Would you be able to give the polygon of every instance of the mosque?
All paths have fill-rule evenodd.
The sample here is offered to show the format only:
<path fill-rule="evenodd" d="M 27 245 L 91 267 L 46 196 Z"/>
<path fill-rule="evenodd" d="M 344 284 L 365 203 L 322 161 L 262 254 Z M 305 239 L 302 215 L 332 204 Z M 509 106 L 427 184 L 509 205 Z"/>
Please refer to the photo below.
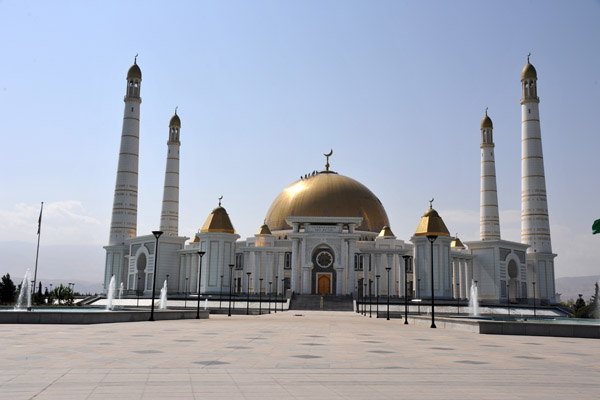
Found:
<path fill-rule="evenodd" d="M 236 293 L 318 294 L 359 297 L 366 293 L 374 295 L 428 299 L 434 294 L 436 299 L 469 299 L 471 285 L 477 285 L 479 302 L 491 304 L 521 303 L 556 304 L 554 269 L 547 205 L 537 90 L 537 72 L 528 60 L 521 74 L 522 90 L 521 106 L 522 114 L 521 243 L 501 240 L 494 155 L 493 124 L 487 112 L 481 123 L 480 240 L 464 241 L 452 236 L 431 201 L 412 237 L 405 241 L 394 236 L 383 204 L 366 186 L 331 169 L 329 162 L 333 150 L 326 154 L 325 168 L 303 176 L 288 186 L 275 198 L 255 235 L 242 241 L 220 200 L 200 229 L 189 237 L 179 235 L 179 158 L 181 121 L 176 111 L 169 123 L 163 198 L 160 225 L 161 236 L 137 235 L 137 203 L 140 107 L 142 74 L 136 60 L 128 71 L 124 114 L 109 240 L 106 250 L 104 285 L 106 289 L 112 276 L 130 292 L 147 296 L 151 294 L 155 270 L 158 283 L 168 279 L 169 294 L 212 294 L 232 291 Z"/>

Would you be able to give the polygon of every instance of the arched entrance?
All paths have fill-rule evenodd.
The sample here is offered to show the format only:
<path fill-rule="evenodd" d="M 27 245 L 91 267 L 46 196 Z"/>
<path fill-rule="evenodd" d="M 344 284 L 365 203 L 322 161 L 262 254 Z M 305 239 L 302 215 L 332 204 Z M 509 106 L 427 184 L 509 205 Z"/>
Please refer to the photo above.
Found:
<path fill-rule="evenodd" d="M 317 283 L 318 289 L 317 294 L 326 295 L 331 294 L 331 274 L 327 273 L 320 273 L 316 275 L 318 276 L 318 283 L 318 285 Z"/>
<path fill-rule="evenodd" d="M 508 266 L 509 285 L 508 290 L 509 302 L 517 302 L 520 297 L 519 290 L 518 270 L 518 266 L 515 260 L 510 260 Z"/>
<path fill-rule="evenodd" d="M 147 259 L 145 254 L 141 253 L 138 257 L 136 262 L 137 276 L 137 282 L 135 283 L 136 291 L 140 294 L 144 293 L 145 279 L 145 271 L 147 263 Z"/>

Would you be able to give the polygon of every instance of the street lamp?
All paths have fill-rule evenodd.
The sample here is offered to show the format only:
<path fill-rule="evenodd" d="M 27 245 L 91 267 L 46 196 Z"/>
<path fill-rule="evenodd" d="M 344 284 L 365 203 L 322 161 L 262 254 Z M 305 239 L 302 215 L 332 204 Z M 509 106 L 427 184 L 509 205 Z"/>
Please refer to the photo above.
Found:
<path fill-rule="evenodd" d="M 275 299 L 274 312 L 277 313 L 277 308 L 278 292 L 278 288 L 276 288 Z M 278 286 L 278 275 L 276 275 L 275 278 L 275 285 Z"/>
<path fill-rule="evenodd" d="M 407 280 L 407 276 L 408 264 L 410 257 L 409 255 L 403 255 L 402 257 L 404 260 L 404 293 L 405 313 L 404 324 L 408 324 L 407 316 L 408 314 L 408 303 Z"/>
<path fill-rule="evenodd" d="M 137 280 L 138 280 L 137 291 L 136 289 L 137 297 L 137 303 L 136 307 L 139 308 L 139 304 L 140 290 L 140 284 L 141 276 L 138 275 Z"/>
<path fill-rule="evenodd" d="M 270 306 L 271 300 L 271 289 L 272 281 L 269 281 L 269 285 L 268 302 L 268 314 L 272 313 L 271 312 Z"/>
<path fill-rule="evenodd" d="M 380 275 L 376 275 L 376 318 L 378 318 L 378 314 L 379 298 L 379 294 L 380 288 L 379 283 Z"/>
<path fill-rule="evenodd" d="M 373 280 L 371 279 L 369 279 L 369 313 L 369 317 L 372 318 L 372 284 Z"/>
<path fill-rule="evenodd" d="M 389 267 L 386 267 L 387 275 L 388 288 L 387 299 L 387 320 L 390 320 L 389 308 L 390 304 L 390 275 L 391 267 L 387 266 Z"/>
<path fill-rule="evenodd" d="M 435 306 L 434 283 L 434 269 L 433 264 L 434 266 L 433 259 L 433 244 L 437 238 L 439 236 L 435 235 L 427 235 L 428 240 L 430 241 L 431 247 L 431 272 L 430 276 L 431 284 L 431 301 L 432 319 L 431 328 L 436 328 L 435 321 Z"/>
<path fill-rule="evenodd" d="M 534 317 L 536 317 L 536 295 L 535 288 L 536 282 L 532 282 L 533 288 L 533 301 Z"/>
<path fill-rule="evenodd" d="M 203 251 L 198 251 L 199 259 L 199 264 L 198 271 L 199 269 L 198 278 L 198 283 L 197 304 L 197 314 L 196 319 L 200 319 L 200 312 L 199 314 L 200 309 L 200 305 L 201 285 L 201 279 L 202 265 L 202 261 L 203 255 L 206 253 Z"/>
<path fill-rule="evenodd" d="M 285 311 L 284 310 L 284 295 L 285 287 L 284 289 L 285 278 L 283 278 L 281 279 L 282 283 L 282 297 L 281 312 Z"/>
<path fill-rule="evenodd" d="M 159 249 L 159 237 L 164 233 L 161 231 L 151 231 L 156 240 L 155 245 L 154 264 L 153 283 L 152 296 L 151 309 L 151 313 L 149 321 L 154 321 L 154 309 L 155 291 L 156 285 L 157 265 Z"/>
<path fill-rule="evenodd" d="M 363 293 L 363 315 L 366 316 L 366 307 L 367 289 L 367 285 L 366 280 L 363 281 L 366 282 L 362 285 L 364 286 Z"/>
<path fill-rule="evenodd" d="M 187 304 L 188 288 L 188 277 L 186 277 L 185 280 L 186 284 L 185 285 L 185 291 L 184 304 L 184 308 L 187 308 Z"/>
<path fill-rule="evenodd" d="M 247 306 L 246 315 L 249 315 L 249 298 L 250 300 L 249 285 L 251 272 L 246 272 L 247 276 Z"/>
<path fill-rule="evenodd" d="M 220 275 L 220 280 L 221 278 L 220 285 L 219 302 L 219 310 L 221 309 L 222 295 L 222 291 L 223 281 L 224 275 Z"/>
<path fill-rule="evenodd" d="M 457 316 L 460 316 L 460 292 L 459 294 L 460 288 L 460 283 L 456 283 L 457 291 L 456 289 L 457 307 Z"/>
<path fill-rule="evenodd" d="M 259 311 L 259 315 L 262 315 L 262 284 L 263 278 L 259 278 Z"/>
<path fill-rule="evenodd" d="M 229 304 L 228 317 L 231 317 L 231 310 L 232 292 L 232 281 L 233 283 L 232 277 L 232 273 L 234 265 L 235 264 L 229 264 L 230 272 L 229 292 Z"/>
<path fill-rule="evenodd" d="M 507 288 L 507 303 L 508 319 L 510 319 L 510 285 L 508 282 L 506 286 Z"/>

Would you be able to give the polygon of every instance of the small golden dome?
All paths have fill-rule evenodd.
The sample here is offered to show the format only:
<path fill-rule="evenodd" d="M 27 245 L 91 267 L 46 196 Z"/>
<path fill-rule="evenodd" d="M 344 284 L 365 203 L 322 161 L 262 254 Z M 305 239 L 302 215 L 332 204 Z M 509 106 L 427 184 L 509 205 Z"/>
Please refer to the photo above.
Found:
<path fill-rule="evenodd" d="M 181 124 L 180 119 L 176 112 L 175 113 L 171 119 L 169 125 L 169 127 L 181 127 Z"/>
<path fill-rule="evenodd" d="M 426 211 L 421 220 L 415 232 L 414 236 L 450 236 L 449 232 L 444 223 L 442 219 L 439 215 L 436 210 L 431 208 Z"/>
<path fill-rule="evenodd" d="M 190 240 L 190 244 L 191 243 L 199 242 L 200 240 L 198 236 L 197 235 L 193 235 L 195 236 Z"/>
<path fill-rule="evenodd" d="M 142 75 L 141 70 L 135 61 L 134 60 L 134 64 L 129 68 L 127 75 L 127 79 L 137 79 L 142 80 Z"/>
<path fill-rule="evenodd" d="M 213 210 L 206 220 L 200 231 L 201 233 L 210 232 L 214 232 L 229 233 L 234 234 L 236 233 L 231 222 L 229 217 L 226 211 L 223 207 L 219 206 Z"/>
<path fill-rule="evenodd" d="M 263 224 L 259 229 L 256 234 L 259 235 L 270 235 L 272 234 L 270 229 L 269 228 L 267 224 Z"/>
<path fill-rule="evenodd" d="M 396 237 L 388 226 L 384 226 L 378 236 L 379 237 L 384 237 L 391 238 Z"/>
<path fill-rule="evenodd" d="M 389 225 L 387 214 L 380 200 L 365 186 L 353 179 L 330 171 L 324 171 L 299 180 L 289 186 L 280 193 L 269 208 L 266 217 L 265 222 L 273 231 L 288 230 L 292 228 L 286 223 L 285 217 L 291 216 L 330 217 L 362 217 L 363 221 L 355 230 L 379 233 L 384 226 Z"/>
<path fill-rule="evenodd" d="M 481 129 L 488 128 L 492 128 L 493 130 L 493 124 L 491 119 L 487 114 L 487 110 L 484 118 L 482 119 L 481 124 Z"/>
<path fill-rule="evenodd" d="M 454 240 L 452 241 L 450 246 L 453 248 L 457 248 L 464 249 L 465 247 L 461 240 L 459 239 L 457 235 L 456 235 Z"/>
<path fill-rule="evenodd" d="M 521 81 L 525 80 L 526 79 L 537 79 L 537 74 L 536 70 L 533 65 L 528 62 L 526 65 L 523 69 L 521 75 Z"/>

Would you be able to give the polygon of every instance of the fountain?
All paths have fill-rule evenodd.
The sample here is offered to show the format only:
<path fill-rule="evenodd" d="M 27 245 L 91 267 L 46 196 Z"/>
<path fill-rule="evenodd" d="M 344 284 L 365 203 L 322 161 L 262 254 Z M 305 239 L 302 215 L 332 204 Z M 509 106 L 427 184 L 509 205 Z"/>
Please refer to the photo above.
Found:
<path fill-rule="evenodd" d="M 165 279 L 163 287 L 161 290 L 160 297 L 160 307 L 158 307 L 162 310 L 167 309 L 167 282 Z"/>
<path fill-rule="evenodd" d="M 113 303 L 115 295 L 115 279 L 114 274 L 111 278 L 107 295 L 107 301 L 106 310 L 113 310 Z"/>
<path fill-rule="evenodd" d="M 473 280 L 471 286 L 470 290 L 469 307 L 469 312 L 471 316 L 479 316 L 478 290 L 477 286 Z"/>
<path fill-rule="evenodd" d="M 124 289 L 124 285 L 123 282 L 121 282 L 119 290 L 119 294 L 118 296 L 119 300 L 121 300 Z"/>
<path fill-rule="evenodd" d="M 30 272 L 27 268 L 22 282 L 20 291 L 18 299 L 14 309 L 21 311 L 25 310 L 31 311 L 31 289 L 32 291 L 31 285 Z"/>

